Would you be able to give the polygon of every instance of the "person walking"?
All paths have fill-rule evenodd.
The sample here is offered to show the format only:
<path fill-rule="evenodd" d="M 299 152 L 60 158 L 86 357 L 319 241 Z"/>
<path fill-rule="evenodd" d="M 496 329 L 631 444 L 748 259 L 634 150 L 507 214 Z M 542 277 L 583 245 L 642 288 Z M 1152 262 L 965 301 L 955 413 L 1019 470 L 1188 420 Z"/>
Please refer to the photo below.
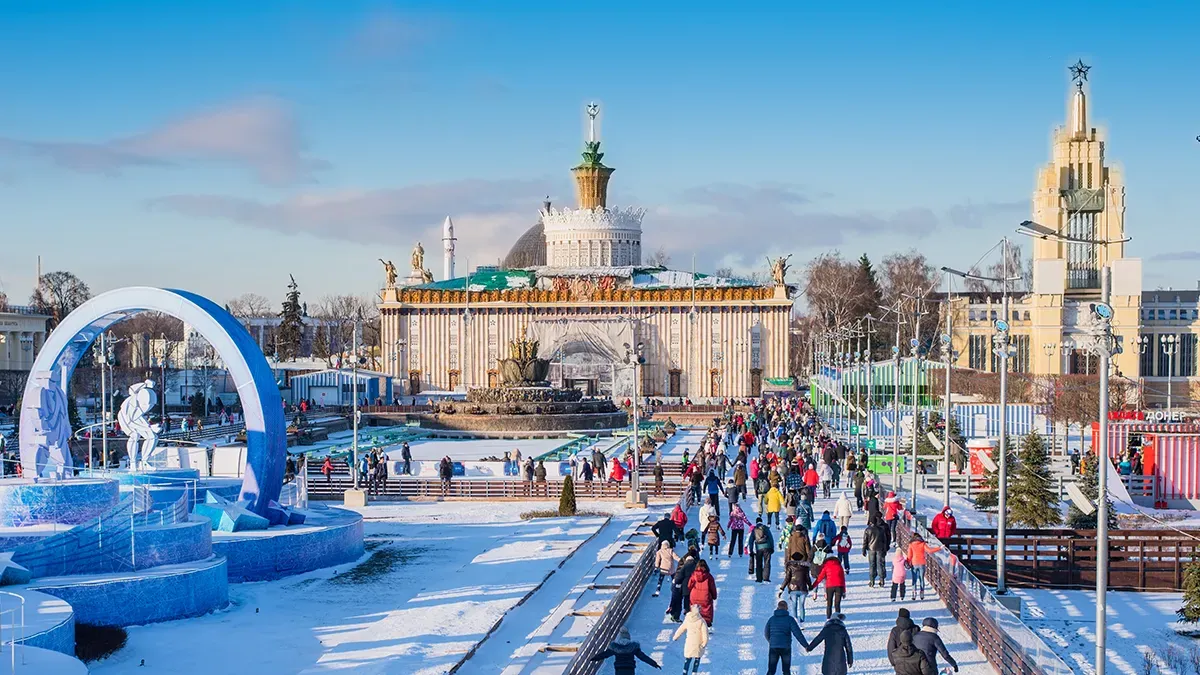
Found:
<path fill-rule="evenodd" d="M 881 587 L 885 584 L 886 576 L 886 554 L 890 547 L 890 541 L 887 530 L 880 520 L 876 519 L 870 521 L 863 537 L 862 553 L 868 560 L 869 587 L 874 587 L 877 578 Z"/>
<path fill-rule="evenodd" d="M 885 524 L 888 526 L 890 539 L 894 544 L 896 540 L 896 527 L 899 520 L 899 515 L 903 505 L 901 500 L 896 495 L 894 491 L 890 491 L 883 503 L 883 515 Z"/>
<path fill-rule="evenodd" d="M 928 554 L 941 550 L 942 546 L 930 546 L 919 533 L 914 533 L 908 545 L 908 558 L 911 568 L 911 584 L 914 599 L 924 600 L 925 584 L 925 573 Z"/>
<path fill-rule="evenodd" d="M 674 577 L 672 581 L 672 594 L 667 614 L 671 616 L 672 621 L 679 623 L 683 612 L 690 608 L 689 594 L 686 587 L 698 563 L 700 558 L 698 549 L 689 547 L 684 557 L 680 560 Z"/>
<path fill-rule="evenodd" d="M 401 453 L 403 464 L 403 468 L 402 473 L 405 475 L 412 475 L 411 470 L 412 455 L 410 446 L 406 440 L 401 447 Z"/>
<path fill-rule="evenodd" d="M 805 620 L 805 603 L 810 589 L 809 562 L 805 560 L 800 552 L 794 552 L 790 557 L 785 566 L 785 574 L 780 589 L 781 593 L 785 592 L 789 593 L 793 608 L 793 615 L 802 624 Z"/>
<path fill-rule="evenodd" d="M 536 481 L 538 489 L 545 492 L 545 497 L 549 496 L 548 492 L 547 473 L 543 460 L 539 460 L 535 469 L 534 470 L 534 480 Z"/>
<path fill-rule="evenodd" d="M 636 675 L 636 660 L 640 660 L 657 669 L 661 669 L 660 665 L 649 656 L 643 652 L 638 642 L 632 640 L 627 627 L 621 627 L 617 638 L 611 642 L 608 648 L 591 657 L 588 661 L 601 662 L 609 658 L 614 658 L 614 675 Z"/>
<path fill-rule="evenodd" d="M 756 523 L 750 535 L 751 543 L 754 553 L 751 559 L 751 573 L 755 575 L 756 583 L 770 580 L 770 573 L 771 557 L 774 547 L 774 540 L 769 528 L 763 524 L 761 518 L 757 518 Z"/>
<path fill-rule="evenodd" d="M 707 645 L 709 637 L 709 630 L 700 613 L 698 605 L 694 605 L 687 614 L 683 622 L 676 630 L 672 639 L 677 640 L 682 636 L 686 636 L 684 647 L 684 658 L 683 675 L 688 675 L 689 669 L 693 675 L 698 671 L 704 651 Z"/>
<path fill-rule="evenodd" d="M 440 461 L 439 468 L 439 476 L 441 480 L 442 494 L 444 496 L 448 495 L 451 487 L 451 483 L 453 475 L 453 464 L 448 455 Z"/>
<path fill-rule="evenodd" d="M 813 530 L 813 539 L 815 543 L 817 538 L 823 536 L 828 545 L 833 543 L 838 531 L 838 527 L 834 522 L 829 511 L 824 511 L 821 518 L 816 524 Z"/>
<path fill-rule="evenodd" d="M 802 494 L 801 498 L 796 507 L 796 527 L 807 531 L 812 529 L 814 514 L 811 501 Z"/>
<path fill-rule="evenodd" d="M 671 514 L 669 513 L 664 515 L 662 519 L 658 521 L 652 526 L 651 531 L 655 536 L 660 547 L 662 542 L 669 542 L 671 548 L 673 548 L 676 542 L 682 538 L 682 534 L 677 528 L 671 518 Z"/>
<path fill-rule="evenodd" d="M 939 540 L 944 542 L 955 535 L 957 531 L 957 524 L 952 510 L 949 506 L 945 506 L 932 520 L 930 528 L 930 532 Z"/>
<path fill-rule="evenodd" d="M 842 492 L 840 497 L 834 507 L 833 516 L 836 520 L 839 527 L 846 528 L 849 526 L 853 513 L 851 505 L 846 492 Z"/>
<path fill-rule="evenodd" d="M 769 642 L 767 675 L 775 675 L 777 667 L 781 664 L 784 675 L 791 675 L 791 642 L 794 637 L 806 650 L 810 650 L 809 645 L 802 632 L 796 620 L 788 614 L 787 602 L 782 600 L 777 603 L 775 611 L 764 626 L 764 637 Z"/>
<path fill-rule="evenodd" d="M 712 627 L 714 611 L 714 604 L 717 597 L 717 588 L 706 561 L 700 559 L 688 582 L 688 595 L 692 608 L 698 607 L 700 615 L 704 620 L 708 628 Z"/>
<path fill-rule="evenodd" d="M 829 618 L 820 632 L 808 645 L 806 649 L 810 653 L 821 644 L 825 644 L 821 668 L 822 675 L 845 675 L 854 662 L 853 648 L 849 634 L 844 625 L 844 615 L 839 612 Z"/>
<path fill-rule="evenodd" d="M 720 545 L 722 538 L 727 536 L 719 522 L 718 515 L 709 515 L 709 519 L 702 532 L 706 535 L 706 540 L 709 550 L 709 555 L 715 557 L 719 557 Z"/>
<path fill-rule="evenodd" d="M 783 497 L 778 488 L 772 485 L 765 494 L 765 511 L 767 515 L 766 522 L 768 526 L 774 521 L 775 526 L 780 526 L 780 513 L 783 508 Z"/>
<path fill-rule="evenodd" d="M 863 487 L 865 480 L 865 473 L 860 469 L 855 469 L 852 474 L 851 480 L 851 484 L 853 488 L 857 507 L 859 511 L 863 511 L 864 503 Z"/>
<path fill-rule="evenodd" d="M 913 646 L 924 654 L 934 673 L 938 673 L 937 657 L 939 653 L 945 661 L 950 665 L 954 672 L 959 672 L 959 665 L 949 652 L 938 632 L 938 619 L 931 617 L 923 619 L 921 629 L 912 635 Z"/>
<path fill-rule="evenodd" d="M 845 594 L 846 586 L 845 572 L 840 562 L 835 557 L 827 557 L 821 565 L 819 574 L 813 584 L 813 592 L 824 582 L 826 593 L 826 613 L 827 619 L 832 617 L 836 613 L 840 613 L 840 604 Z"/>
<path fill-rule="evenodd" d="M 744 463 L 739 461 L 735 467 L 733 477 L 734 489 L 732 494 L 731 501 L 736 501 L 740 498 L 745 499 L 747 495 L 746 486 L 748 476 L 746 470 Z"/>
<path fill-rule="evenodd" d="M 898 546 L 895 553 L 892 558 L 892 562 L 891 589 L 890 598 L 892 602 L 896 602 L 897 590 L 899 590 L 899 597 L 902 602 L 905 598 L 905 590 L 908 571 L 910 567 L 910 563 L 904 546 Z"/>
<path fill-rule="evenodd" d="M 733 553 L 736 549 L 740 557 L 744 556 L 746 543 L 745 540 L 745 531 L 752 527 L 740 505 L 732 504 L 730 515 L 727 525 L 729 529 L 729 537 L 728 556 L 731 558 Z"/>
<path fill-rule="evenodd" d="M 896 675 L 936 675 L 936 671 L 926 657 L 925 653 L 915 647 L 913 643 L 913 636 L 910 631 L 900 633 L 898 645 L 890 657 Z"/>
<path fill-rule="evenodd" d="M 836 551 L 838 560 L 842 565 L 846 574 L 850 572 L 849 554 L 853 546 L 853 541 L 847 527 L 843 526 L 833 544 Z"/>
<path fill-rule="evenodd" d="M 673 578 L 679 562 L 679 557 L 673 550 L 673 541 L 669 539 L 661 539 L 656 554 L 655 566 L 658 573 L 658 580 L 656 588 L 651 597 L 657 597 L 659 596 L 664 578 Z"/>
<path fill-rule="evenodd" d="M 895 626 L 891 629 L 886 646 L 886 652 L 890 664 L 894 665 L 893 656 L 899 645 L 899 639 L 901 634 L 906 632 L 911 633 L 914 627 L 909 610 L 903 607 L 898 610 Z"/>
<path fill-rule="evenodd" d="M 326 480 L 327 486 L 331 486 L 332 482 L 333 465 L 330 457 L 326 456 L 321 467 L 321 473 L 325 476 Z"/>

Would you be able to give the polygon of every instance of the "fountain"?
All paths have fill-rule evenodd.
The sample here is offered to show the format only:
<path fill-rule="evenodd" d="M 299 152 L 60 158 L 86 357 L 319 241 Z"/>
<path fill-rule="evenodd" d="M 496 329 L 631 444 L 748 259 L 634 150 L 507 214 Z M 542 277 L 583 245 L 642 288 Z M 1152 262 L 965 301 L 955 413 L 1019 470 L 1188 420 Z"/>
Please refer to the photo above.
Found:
<path fill-rule="evenodd" d="M 498 370 L 501 380 L 500 386 L 468 389 L 465 401 L 446 401 L 436 404 L 432 413 L 423 417 L 422 426 L 430 429 L 461 431 L 483 435 L 519 432 L 593 432 L 622 428 L 628 425 L 628 416 L 609 399 L 585 399 L 579 390 L 554 387 L 547 381 L 550 365 L 549 361 L 538 356 L 539 342 L 523 336 L 510 341 L 508 358 L 498 359 Z"/>

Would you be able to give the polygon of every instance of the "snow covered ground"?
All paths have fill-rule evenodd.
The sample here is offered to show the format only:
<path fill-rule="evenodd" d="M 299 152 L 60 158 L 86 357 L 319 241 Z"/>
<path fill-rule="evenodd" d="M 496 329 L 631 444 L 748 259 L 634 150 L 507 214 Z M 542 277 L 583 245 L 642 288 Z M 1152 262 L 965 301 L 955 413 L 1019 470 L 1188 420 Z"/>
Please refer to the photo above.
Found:
<path fill-rule="evenodd" d="M 1142 593 L 1110 591 L 1107 595 L 1107 672 L 1134 675 L 1145 674 L 1143 653 L 1152 652 L 1163 662 L 1169 653 L 1187 654 L 1185 672 L 1160 665 L 1159 672 L 1171 675 L 1195 675 L 1190 660 L 1191 651 L 1200 649 L 1200 644 L 1195 639 L 1181 636 L 1170 628 L 1177 618 L 1175 612 L 1182 604 L 1182 593 Z M 1079 591 L 1013 589 L 1023 600 L 1022 619 L 1032 629 L 1078 674 L 1087 675 L 1094 673 L 1095 645 L 1095 591 Z"/>
<path fill-rule="evenodd" d="M 364 507 L 368 553 L 359 562 L 278 581 L 230 585 L 230 608 L 201 618 L 130 628 L 127 646 L 111 657 L 91 665 L 94 675 L 135 672 L 144 659 L 146 672 L 183 675 L 208 672 L 234 675 L 308 673 L 348 670 L 358 673 L 444 674 L 484 637 L 495 623 L 558 568 L 565 558 L 603 527 L 603 517 L 523 521 L 517 516 L 524 510 L 557 506 L 548 502 L 421 504 L 417 503 Z M 552 608 L 562 597 L 540 598 L 536 593 L 529 599 Z M 599 538 L 612 530 L 614 538 L 619 527 L 605 527 Z"/>
<path fill-rule="evenodd" d="M 866 559 L 860 555 L 865 516 L 858 513 L 852 521 L 850 530 L 857 547 L 851 556 L 848 593 L 842 605 L 855 654 L 854 673 L 894 673 L 885 655 L 886 640 L 900 606 L 907 607 L 918 624 L 926 617 L 937 617 L 943 639 L 959 664 L 963 675 L 991 675 L 994 671 L 932 591 L 927 591 L 926 600 L 890 603 L 885 589 L 866 587 Z M 771 583 L 757 584 L 747 572 L 746 558 L 720 556 L 713 566 L 718 589 L 713 632 L 699 672 L 717 675 L 752 675 L 766 671 L 768 648 L 762 631 L 777 602 L 776 591 L 782 579 L 783 553 L 776 552 L 772 562 Z M 671 642 L 676 625 L 663 615 L 669 603 L 669 592 L 653 598 L 650 592 L 643 593 L 628 624 L 634 639 L 640 641 L 644 650 L 663 665 L 665 673 L 682 669 L 683 640 Z M 793 667 L 796 673 L 820 674 L 821 648 L 806 656 L 796 643 L 793 647 Z M 801 626 L 807 638 L 814 638 L 824 622 L 824 596 L 822 588 L 820 605 L 811 600 L 807 607 L 809 620 Z M 814 508 L 818 517 L 823 510 L 832 510 L 835 500 L 818 500 Z M 757 501 L 751 496 L 746 502 L 752 510 L 757 510 Z M 689 526 L 698 517 L 696 508 L 689 512 Z M 610 660 L 600 672 L 609 675 L 613 672 Z M 729 517 L 722 503 L 723 526 Z"/>

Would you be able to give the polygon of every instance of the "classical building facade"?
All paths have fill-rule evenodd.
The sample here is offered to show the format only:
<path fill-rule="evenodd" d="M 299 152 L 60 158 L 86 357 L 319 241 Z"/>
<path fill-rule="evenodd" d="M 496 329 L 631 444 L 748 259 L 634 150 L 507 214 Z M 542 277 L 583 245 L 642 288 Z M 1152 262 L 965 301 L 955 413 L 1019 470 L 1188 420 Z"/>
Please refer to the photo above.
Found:
<path fill-rule="evenodd" d="M 539 341 L 541 357 L 551 360 L 550 382 L 580 389 L 591 395 L 633 397 L 636 370 L 642 395 L 687 398 L 758 396 L 766 386 L 788 378 L 789 321 L 793 306 L 783 266 L 775 270 L 775 283 L 762 283 L 641 265 L 642 209 L 607 206 L 607 186 L 614 169 L 603 164 L 593 124 L 580 165 L 573 169 L 579 207 L 555 209 L 547 202 L 539 212 L 539 222 L 518 238 L 501 268 L 478 268 L 461 277 L 410 286 L 387 285 L 380 296 L 383 366 L 395 379 L 397 396 L 430 391 L 455 391 L 498 384 L 497 362 L 512 339 L 525 335 Z M 638 345 L 645 365 L 636 366 Z M 588 106 L 594 121 L 596 108 Z"/>
<path fill-rule="evenodd" d="M 1141 259 L 1125 257 L 1125 188 L 1121 172 L 1106 156 L 1106 136 L 1088 123 L 1087 67 L 1077 63 L 1067 111 L 1067 124 L 1054 131 L 1050 162 L 1038 171 L 1032 201 L 1032 222 L 1073 239 L 1107 243 L 1068 242 L 1050 237 L 1033 239 L 1033 275 L 1031 291 L 1010 296 L 1010 315 L 1003 316 L 1001 293 L 968 293 L 952 296 L 953 347 L 960 355 L 957 366 L 996 372 L 1000 364 L 991 343 L 996 319 L 1008 319 L 1013 350 L 1010 370 L 1038 375 L 1094 374 L 1099 366 L 1096 357 L 1075 345 L 1084 340 L 1093 305 L 1101 300 L 1103 267 L 1110 268 L 1110 304 L 1114 310 L 1112 326 L 1123 352 L 1113 357 L 1114 375 L 1141 379 L 1146 399 L 1153 404 L 1165 403 L 1166 379 L 1174 378 L 1174 404 L 1182 406 L 1197 369 L 1197 336 L 1200 332 L 1200 290 L 1143 290 Z"/>
<path fill-rule="evenodd" d="M 46 338 L 48 316 L 40 314 L 30 307 L 20 306 L 8 306 L 0 311 L 0 371 L 6 370 L 26 372 L 30 369 Z"/>

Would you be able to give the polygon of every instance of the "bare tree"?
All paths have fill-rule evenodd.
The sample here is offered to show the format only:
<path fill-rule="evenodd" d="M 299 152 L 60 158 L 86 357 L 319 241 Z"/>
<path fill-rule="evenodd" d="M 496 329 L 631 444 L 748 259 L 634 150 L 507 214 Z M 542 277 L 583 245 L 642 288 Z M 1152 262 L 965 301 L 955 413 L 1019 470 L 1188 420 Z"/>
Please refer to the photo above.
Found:
<path fill-rule="evenodd" d="M 671 262 L 671 256 L 664 247 L 660 247 L 649 256 L 644 262 L 645 265 L 653 267 L 666 267 Z"/>
<path fill-rule="evenodd" d="M 938 328 L 938 309 L 929 299 L 938 282 L 936 273 L 923 254 L 915 250 L 905 253 L 890 254 L 883 259 L 880 284 L 883 291 L 883 304 L 900 310 L 899 318 L 895 313 L 889 314 L 884 322 L 885 334 L 894 334 L 897 319 L 902 320 L 905 325 L 901 332 L 903 342 L 913 336 L 913 320 L 918 321 L 917 337 L 927 346 Z"/>
<path fill-rule="evenodd" d="M 227 306 L 229 312 L 239 319 L 271 317 L 276 316 L 271 303 L 266 297 L 253 293 L 245 293 L 228 301 Z"/>
<path fill-rule="evenodd" d="M 715 270 L 714 275 L 718 277 L 725 278 L 731 278 L 735 275 L 731 267 L 720 267 Z"/>
<path fill-rule="evenodd" d="M 972 274 L 989 277 L 993 279 L 1002 279 L 1016 277 L 1021 277 L 1009 283 L 1008 290 L 1012 293 L 1018 294 L 1030 291 L 1032 287 L 1032 258 L 1025 256 L 1020 245 L 1010 243 L 1007 248 L 1007 266 L 1003 255 L 982 270 L 977 265 L 969 270 Z M 968 291 L 977 292 L 999 292 L 1003 290 L 1003 286 L 1001 282 L 977 279 L 965 279 L 964 285 Z"/>
<path fill-rule="evenodd" d="M 374 302 L 358 296 L 348 295 L 323 296 L 318 302 L 313 316 L 326 324 L 329 358 L 340 356 L 349 357 L 354 338 L 355 322 L 361 315 L 363 326 L 360 336 L 362 343 L 369 351 L 379 346 L 379 314 Z"/>
<path fill-rule="evenodd" d="M 9 306 L 8 299 L 7 295 L 0 290 L 0 312 L 4 312 L 8 310 Z"/>
<path fill-rule="evenodd" d="M 820 327 L 819 318 L 812 314 L 793 315 L 790 322 L 789 343 L 789 360 L 790 372 L 798 381 L 804 379 L 804 375 L 809 372 L 812 358 L 812 341 Z"/>
<path fill-rule="evenodd" d="M 80 305 L 91 298 L 90 288 L 74 274 L 67 271 L 56 271 L 42 275 L 30 298 L 30 304 L 37 311 L 51 316 L 52 325 L 57 325 L 63 318 Z"/>
<path fill-rule="evenodd" d="M 804 291 L 810 310 L 821 328 L 832 329 L 849 325 L 863 316 L 870 300 L 871 292 L 857 262 L 843 260 L 840 253 L 835 251 L 810 260 L 803 271 Z"/>

